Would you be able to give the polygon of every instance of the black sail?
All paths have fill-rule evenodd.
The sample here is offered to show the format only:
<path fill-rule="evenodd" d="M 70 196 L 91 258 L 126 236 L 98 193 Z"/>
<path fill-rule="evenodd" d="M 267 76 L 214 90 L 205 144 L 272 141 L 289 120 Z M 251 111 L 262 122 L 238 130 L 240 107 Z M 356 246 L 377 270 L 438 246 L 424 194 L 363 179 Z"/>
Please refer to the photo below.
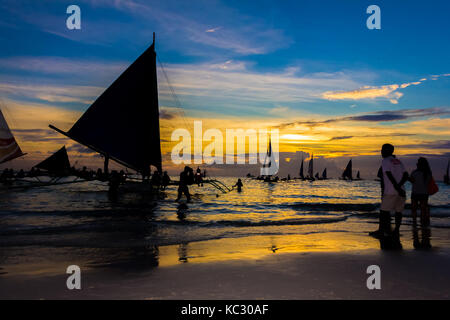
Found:
<path fill-rule="evenodd" d="M 303 161 L 303 157 L 302 160 L 300 169 L 299 176 L 299 177 L 303 179 L 304 179 L 304 174 L 303 170 L 304 172 L 303 165 L 304 167 Z"/>
<path fill-rule="evenodd" d="M 322 177 L 323 179 L 327 179 L 327 169 L 325 168 L 322 173 Z"/>
<path fill-rule="evenodd" d="M 352 174 L 352 160 L 350 160 L 347 165 L 342 175 L 342 178 L 345 179 L 351 180 L 353 179 Z"/>
<path fill-rule="evenodd" d="M 61 174 L 66 173 L 70 170 L 70 164 L 67 152 L 65 146 L 62 147 L 62 148 L 52 155 L 35 166 L 33 167 L 45 170 L 49 172 Z"/>
<path fill-rule="evenodd" d="M 152 45 L 111 84 L 97 99 L 67 133 L 61 132 L 72 139 L 128 167 L 141 172 L 146 172 L 152 164 L 159 170 L 162 169 L 159 123 L 159 115 L 155 41 Z"/>

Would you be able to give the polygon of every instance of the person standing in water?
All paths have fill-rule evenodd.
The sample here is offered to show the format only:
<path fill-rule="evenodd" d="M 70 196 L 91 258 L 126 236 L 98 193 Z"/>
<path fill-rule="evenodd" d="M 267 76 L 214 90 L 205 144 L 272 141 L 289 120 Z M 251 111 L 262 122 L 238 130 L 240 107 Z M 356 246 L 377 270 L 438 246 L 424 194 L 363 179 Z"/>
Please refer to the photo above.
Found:
<path fill-rule="evenodd" d="M 241 192 L 242 190 L 243 184 L 240 178 L 239 178 L 235 185 L 234 184 L 233 188 L 236 187 L 237 187 L 237 192 Z"/>
<path fill-rule="evenodd" d="M 395 227 L 394 232 L 398 235 L 402 220 L 402 212 L 403 212 L 406 199 L 406 193 L 403 186 L 408 179 L 408 175 L 402 162 L 393 155 L 394 150 L 394 146 L 390 144 L 384 144 L 381 149 L 382 161 L 381 169 L 382 189 L 382 197 L 379 220 L 379 230 L 369 234 L 376 236 L 388 236 L 391 232 L 390 212 L 395 211 Z"/>
<path fill-rule="evenodd" d="M 187 199 L 187 202 L 190 202 L 191 197 L 189 191 L 188 185 L 190 184 L 191 174 L 191 169 L 187 166 L 186 165 L 184 169 L 180 174 L 180 178 L 178 190 L 178 195 L 176 200 L 174 201 L 178 201 L 180 200 L 183 193 L 184 193 Z"/>
<path fill-rule="evenodd" d="M 171 180 L 167 172 L 168 171 L 164 171 L 164 173 L 162 179 L 162 186 L 163 190 L 165 190 L 167 186 L 168 186 Z"/>
<path fill-rule="evenodd" d="M 428 200 L 429 196 L 428 191 L 428 186 L 432 179 L 432 173 L 428 162 L 426 158 L 420 157 L 417 163 L 417 169 L 412 172 L 409 179 L 412 184 L 411 203 L 411 208 L 413 221 L 414 225 L 416 222 L 417 210 L 420 205 L 421 215 L 421 226 L 428 226 L 430 222 L 430 215 L 428 205 Z"/>

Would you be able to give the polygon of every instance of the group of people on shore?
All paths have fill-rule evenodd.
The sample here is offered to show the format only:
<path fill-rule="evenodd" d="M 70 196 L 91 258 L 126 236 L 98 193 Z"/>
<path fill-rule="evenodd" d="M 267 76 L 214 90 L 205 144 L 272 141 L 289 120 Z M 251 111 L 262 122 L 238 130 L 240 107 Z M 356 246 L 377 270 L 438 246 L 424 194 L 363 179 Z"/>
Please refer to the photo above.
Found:
<path fill-rule="evenodd" d="M 402 218 L 406 200 L 406 192 L 404 187 L 405 183 L 409 181 L 412 185 L 411 200 L 411 207 L 413 223 L 416 226 L 418 209 L 420 209 L 420 222 L 423 228 L 429 227 L 430 221 L 430 213 L 428 203 L 429 196 L 433 194 L 438 190 L 433 178 L 429 164 L 426 158 L 420 157 L 416 163 L 417 168 L 409 174 L 406 170 L 403 164 L 394 154 L 394 146 L 390 144 L 384 144 L 381 150 L 381 154 L 383 159 L 378 173 L 381 183 L 381 204 L 379 218 L 379 229 L 369 234 L 378 237 L 388 237 L 392 235 L 398 235 L 402 222 Z M 391 214 L 393 211 L 395 215 L 395 228 L 391 230 Z"/>

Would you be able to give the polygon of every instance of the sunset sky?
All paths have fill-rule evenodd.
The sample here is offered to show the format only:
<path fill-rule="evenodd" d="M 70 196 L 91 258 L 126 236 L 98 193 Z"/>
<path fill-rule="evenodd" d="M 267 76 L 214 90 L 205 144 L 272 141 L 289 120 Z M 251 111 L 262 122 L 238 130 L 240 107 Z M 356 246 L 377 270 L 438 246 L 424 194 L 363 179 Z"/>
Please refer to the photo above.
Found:
<path fill-rule="evenodd" d="M 102 92 L 151 44 L 153 31 L 157 34 L 156 51 L 179 100 L 172 96 L 160 64 L 158 73 L 163 153 L 171 151 L 170 134 L 176 128 L 192 129 L 194 120 L 203 120 L 204 128 L 280 128 L 281 166 L 287 168 L 281 173 L 297 172 L 301 151 L 319 157 L 323 167 L 329 165 L 337 174 L 351 157 L 365 175 L 372 175 L 382 143 L 390 142 L 396 146 L 396 153 L 406 159 L 410 168 L 419 154 L 430 157 L 434 171 L 441 175 L 450 155 L 450 23 L 448 17 L 449 1 L 264 1 L 188 1 L 92 0 L 71 2 L 57 1 L 0 1 L 0 101 L 2 110 L 26 157 L 13 161 L 15 166 L 29 167 L 66 143 L 72 161 L 82 165 L 92 163 L 92 154 L 47 128 L 50 123 L 67 130 Z M 376 3 L 381 9 L 381 30 L 369 30 L 366 26 L 366 7 Z M 81 30 L 66 29 L 66 7 L 76 3 L 81 9 Z M 165 155 L 165 166 L 171 168 L 170 159 Z"/>

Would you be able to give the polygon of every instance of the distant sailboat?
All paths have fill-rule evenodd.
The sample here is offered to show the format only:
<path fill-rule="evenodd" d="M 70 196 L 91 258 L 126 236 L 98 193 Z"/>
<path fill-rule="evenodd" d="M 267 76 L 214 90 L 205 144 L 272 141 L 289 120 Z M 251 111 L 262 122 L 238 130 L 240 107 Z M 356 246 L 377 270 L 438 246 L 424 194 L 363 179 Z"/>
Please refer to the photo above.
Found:
<path fill-rule="evenodd" d="M 33 167 L 38 168 L 47 171 L 48 173 L 60 176 L 68 174 L 70 169 L 70 164 L 66 148 L 64 146 L 49 157 L 44 160 L 38 164 Z"/>
<path fill-rule="evenodd" d="M 146 50 L 104 91 L 76 122 L 69 131 L 65 132 L 51 125 L 49 127 L 60 133 L 104 156 L 104 176 L 109 177 L 109 163 L 110 159 L 141 174 L 143 178 L 149 177 L 152 165 L 161 173 L 162 169 L 161 143 L 160 138 L 159 111 L 156 57 L 155 46 L 155 33 L 153 33 L 153 44 Z M 140 192 L 154 190 L 151 184 L 145 184 L 126 180 L 127 184 L 122 184 L 123 191 Z M 232 190 L 217 179 L 203 180 L 224 193 Z M 176 180 L 171 184 L 177 184 Z"/>
<path fill-rule="evenodd" d="M 350 160 L 347 165 L 343 173 L 342 174 L 342 179 L 347 180 L 353 180 L 352 173 L 352 160 Z"/>
<path fill-rule="evenodd" d="M 322 179 L 325 179 L 323 180 L 327 179 L 327 169 L 325 168 L 322 173 Z"/>
<path fill-rule="evenodd" d="M 311 180 L 315 180 L 313 172 L 313 155 L 312 153 L 311 158 L 308 165 L 308 174 L 307 179 Z"/>
<path fill-rule="evenodd" d="M 303 156 L 302 159 L 300 169 L 299 175 L 300 179 L 304 180 L 305 179 L 304 174 L 304 165 Z"/>
<path fill-rule="evenodd" d="M 0 108 L 0 164 L 17 158 L 25 155 L 21 150 L 14 137 L 2 113 Z"/>
<path fill-rule="evenodd" d="M 315 179 L 317 180 L 321 179 L 320 178 L 318 171 L 315 175 Z"/>
<path fill-rule="evenodd" d="M 447 168 L 446 170 L 446 174 L 444 176 L 444 183 L 446 184 L 450 184 L 449 177 L 449 172 L 450 160 L 448 160 Z"/>
<path fill-rule="evenodd" d="M 272 151 L 272 148 L 271 139 L 269 136 L 269 143 L 267 152 L 265 160 L 263 164 L 263 168 L 270 168 L 273 166 L 277 166 L 274 155 Z M 272 179 L 271 177 L 273 176 L 269 175 L 265 175 L 267 176 L 263 176 L 263 180 L 267 182 L 274 182 L 278 181 L 278 178 Z"/>
<path fill-rule="evenodd" d="M 357 171 L 356 180 L 361 180 L 360 173 L 360 171 Z"/>
<path fill-rule="evenodd" d="M 159 113 L 155 43 L 155 36 L 153 33 L 153 42 L 151 46 L 116 79 L 96 100 L 73 126 L 69 131 L 65 132 L 51 125 L 49 127 L 104 156 L 104 172 L 108 174 L 108 161 L 111 159 L 144 175 L 148 175 L 151 165 L 155 166 L 161 173 L 162 169 L 161 148 L 160 142 Z"/>

